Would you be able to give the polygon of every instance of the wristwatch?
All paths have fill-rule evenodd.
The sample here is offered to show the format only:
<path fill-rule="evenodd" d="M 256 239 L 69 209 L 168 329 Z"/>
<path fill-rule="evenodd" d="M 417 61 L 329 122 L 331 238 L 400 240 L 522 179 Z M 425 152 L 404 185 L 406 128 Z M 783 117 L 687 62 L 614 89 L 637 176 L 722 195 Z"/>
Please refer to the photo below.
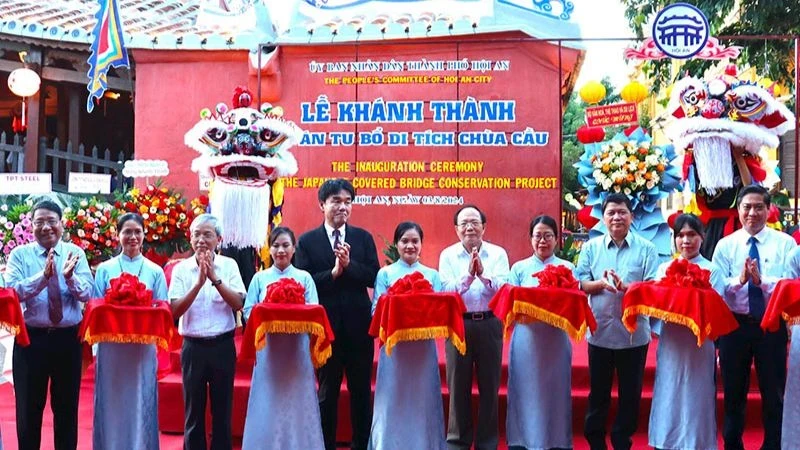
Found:
<path fill-rule="evenodd" d="M 218 286 L 222 284 L 222 279 L 220 278 L 221 279 L 211 281 L 211 286 L 215 286 L 214 287 Z"/>

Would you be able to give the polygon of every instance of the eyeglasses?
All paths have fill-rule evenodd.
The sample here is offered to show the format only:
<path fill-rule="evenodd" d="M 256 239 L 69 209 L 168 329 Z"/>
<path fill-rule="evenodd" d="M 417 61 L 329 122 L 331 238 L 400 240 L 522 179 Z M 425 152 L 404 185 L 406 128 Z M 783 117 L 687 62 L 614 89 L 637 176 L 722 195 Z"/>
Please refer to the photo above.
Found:
<path fill-rule="evenodd" d="M 537 232 L 537 234 L 533 234 L 532 237 L 535 241 L 540 241 L 544 240 L 547 241 L 551 241 L 555 239 L 555 234 L 551 233 L 538 234 Z"/>
<path fill-rule="evenodd" d="M 49 225 L 47 226 L 53 227 L 57 226 L 60 222 L 60 220 L 54 219 L 51 219 L 47 220 L 35 220 L 33 223 L 34 227 L 38 228 L 42 228 L 45 225 Z"/>
<path fill-rule="evenodd" d="M 473 228 L 477 228 L 481 226 L 483 224 L 479 221 L 477 220 L 471 220 L 473 221 L 468 221 L 460 222 L 456 225 L 461 229 L 466 229 L 469 225 Z"/>

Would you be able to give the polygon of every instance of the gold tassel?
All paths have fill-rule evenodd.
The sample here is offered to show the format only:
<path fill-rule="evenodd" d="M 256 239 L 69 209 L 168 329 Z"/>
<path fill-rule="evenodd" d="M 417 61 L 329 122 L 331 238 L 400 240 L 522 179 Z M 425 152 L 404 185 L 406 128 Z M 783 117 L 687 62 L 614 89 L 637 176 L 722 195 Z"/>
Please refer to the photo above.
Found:
<path fill-rule="evenodd" d="M 703 341 L 700 328 L 694 320 L 684 316 L 645 305 L 635 305 L 626 309 L 623 315 L 622 320 L 623 324 L 626 324 L 626 319 L 635 314 L 653 317 L 671 323 L 684 326 L 690 329 L 697 338 L 697 346 L 701 348 Z M 711 332 L 711 324 L 706 324 L 704 331 L 706 336 Z M 636 330 L 632 330 L 626 326 L 629 332 L 633 333 Z"/>

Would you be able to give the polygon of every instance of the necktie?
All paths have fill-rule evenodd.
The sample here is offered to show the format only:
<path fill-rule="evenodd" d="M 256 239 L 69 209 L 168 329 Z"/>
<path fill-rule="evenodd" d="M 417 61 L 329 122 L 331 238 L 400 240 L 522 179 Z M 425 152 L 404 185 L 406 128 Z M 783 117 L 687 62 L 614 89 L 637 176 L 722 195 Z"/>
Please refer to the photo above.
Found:
<path fill-rule="evenodd" d="M 59 281 L 57 273 L 53 273 L 49 279 L 47 288 L 48 304 L 48 313 L 50 321 L 53 325 L 57 325 L 62 321 L 63 317 L 62 301 L 61 297 Z M 43 256 L 47 257 L 47 251 Z"/>
<path fill-rule="evenodd" d="M 752 280 L 748 282 L 748 293 L 750 314 L 759 320 L 763 317 L 765 310 L 765 304 L 763 292 L 760 286 L 755 285 Z M 750 259 L 756 261 L 759 266 L 759 274 L 761 269 L 758 249 L 756 245 L 758 241 L 754 236 L 751 236 L 748 241 L 750 245 L 749 254 Z"/>
<path fill-rule="evenodd" d="M 333 246 L 334 250 L 338 248 L 341 244 L 341 240 L 340 239 L 341 232 L 337 229 L 336 228 L 333 232 L 334 241 Z"/>

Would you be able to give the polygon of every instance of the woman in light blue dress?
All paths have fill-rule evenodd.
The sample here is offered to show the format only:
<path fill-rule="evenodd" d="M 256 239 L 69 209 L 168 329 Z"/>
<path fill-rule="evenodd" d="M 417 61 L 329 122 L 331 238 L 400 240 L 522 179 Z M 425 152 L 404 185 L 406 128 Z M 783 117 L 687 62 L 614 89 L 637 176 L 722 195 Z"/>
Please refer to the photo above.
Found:
<path fill-rule="evenodd" d="M 153 450 L 159 448 L 157 389 L 157 367 L 156 346 L 152 344 L 99 343 L 97 347 L 93 434 L 93 448 L 99 450 Z M 119 218 L 117 227 L 122 253 L 98 266 L 95 278 L 94 296 L 102 299 L 110 285 L 110 281 L 125 272 L 135 275 L 152 291 L 154 300 L 164 300 L 168 298 L 166 280 L 162 268 L 142 256 L 142 245 L 144 238 L 144 222 L 140 214 L 126 213 Z"/>
<path fill-rule="evenodd" d="M 308 334 L 267 334 L 267 346 L 256 353 L 256 362 L 253 371 L 242 445 L 242 450 L 281 449 L 306 449 L 311 450 L 324 449 L 314 370 L 311 359 Z M 318 297 L 314 281 L 308 272 L 295 268 L 292 263 L 296 242 L 293 232 L 285 227 L 276 227 L 270 234 L 268 242 L 273 265 L 255 275 L 251 281 L 244 305 L 244 316 L 248 319 L 254 306 L 265 299 L 268 286 L 282 278 L 290 277 L 305 287 L 305 304 L 318 304 Z"/>
<path fill-rule="evenodd" d="M 701 347 L 697 347 L 697 338 L 690 329 L 681 325 L 662 322 L 653 327 L 653 331 L 659 333 L 655 379 L 649 426 L 649 445 L 662 450 L 717 450 L 715 369 L 716 364 L 714 343 L 709 340 L 704 341 Z M 673 228 L 674 244 L 681 257 L 711 272 L 711 285 L 720 295 L 724 295 L 724 279 L 715 264 L 700 255 L 700 250 L 704 237 L 703 225 L 697 217 L 691 214 L 682 214 L 675 221 Z M 659 267 L 658 277 L 663 278 L 670 263 L 666 262 Z"/>
<path fill-rule="evenodd" d="M 571 395 L 572 345 L 566 332 L 543 322 L 516 324 L 512 333 L 509 352 L 508 385 L 508 405 L 506 431 L 509 450 L 572 449 L 572 399 Z M 511 285 L 525 287 L 537 287 L 540 281 L 532 275 L 542 270 L 548 265 L 562 265 L 574 270 L 574 265 L 568 261 L 558 258 L 554 254 L 558 237 L 558 226 L 553 218 L 543 215 L 533 219 L 528 230 L 534 255 L 518 262 L 512 266 L 508 281 Z"/>
<path fill-rule="evenodd" d="M 399 342 L 393 349 L 390 357 L 385 353 L 385 346 L 381 348 L 377 371 L 373 418 L 368 449 L 374 450 L 406 450 L 411 449 L 446 450 L 446 446 L 441 384 L 435 339 Z M 437 271 L 419 263 L 424 231 L 415 222 L 401 222 L 394 232 L 394 242 L 400 254 L 400 260 L 379 270 L 376 278 L 373 300 L 373 313 L 381 295 L 385 294 L 391 285 L 399 279 L 414 272 L 421 272 L 436 292 L 441 291 L 441 282 Z"/>
<path fill-rule="evenodd" d="M 791 340 L 789 351 L 786 384 L 785 388 L 781 443 L 782 450 L 793 450 L 797 448 L 800 442 L 800 324 L 789 327 Z M 790 279 L 800 279 L 800 247 L 796 247 L 790 254 L 787 264 L 785 278 Z"/>

